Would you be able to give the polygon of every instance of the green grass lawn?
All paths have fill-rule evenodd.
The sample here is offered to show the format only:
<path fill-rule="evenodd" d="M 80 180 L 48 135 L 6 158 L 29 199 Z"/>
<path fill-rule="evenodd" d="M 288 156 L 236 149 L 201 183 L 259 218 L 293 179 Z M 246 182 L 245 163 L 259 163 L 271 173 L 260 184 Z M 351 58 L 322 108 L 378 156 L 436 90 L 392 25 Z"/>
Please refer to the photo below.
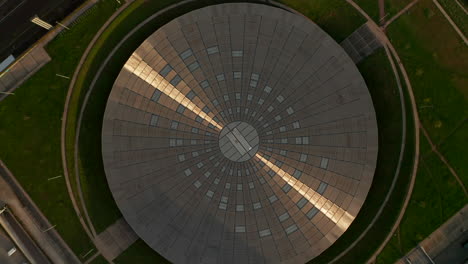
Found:
<path fill-rule="evenodd" d="M 378 0 L 354 0 L 354 2 L 360 6 L 378 25 L 379 23 L 380 18 L 379 15 L 379 7 Z"/>
<path fill-rule="evenodd" d="M 98 28 L 90 25 L 102 25 L 115 9 L 116 2 L 112 0 L 98 1 L 95 8 L 64 34 L 51 42 L 46 48 L 50 55 L 52 60 L 16 90 L 14 96 L 10 96 L 0 103 L 0 156 L 51 223 L 56 224 L 56 228 L 72 249 L 78 256 L 94 247 L 81 227 L 71 204 L 63 177 L 55 180 L 50 181 L 46 179 L 63 174 L 60 151 L 60 138 L 61 118 L 69 80 L 55 76 L 58 74 L 71 76 L 84 50 Z"/>
<path fill-rule="evenodd" d="M 344 1 L 340 0 L 280 0 L 279 2 L 284 4 L 298 11 L 308 17 L 330 35 L 339 43 L 360 26 L 366 22 L 365 18 L 360 15 L 353 7 Z"/>
<path fill-rule="evenodd" d="M 447 137 L 460 122 L 467 117 L 468 111 L 466 107 L 468 91 L 468 49 L 459 39 L 445 19 L 430 0 L 421 0 L 414 8 L 410 14 L 405 14 L 388 27 L 388 35 L 398 52 L 406 68 L 411 81 L 419 109 L 420 118 L 435 144 Z"/>
<path fill-rule="evenodd" d="M 466 163 L 466 145 L 462 143 L 467 141 L 468 129 L 468 125 L 466 119 L 461 126 L 457 127 L 453 134 L 450 135 L 439 147 L 439 151 L 448 161 L 450 165 L 457 173 L 463 182 L 466 189 L 468 189 L 468 167 Z"/>
<path fill-rule="evenodd" d="M 389 27 L 388 32 L 405 65 L 412 83 L 418 106 L 421 121 L 428 131 L 433 142 L 438 146 L 449 162 L 463 179 L 466 187 L 467 180 L 466 175 L 467 165 L 463 157 L 466 157 L 466 138 L 467 132 L 466 121 L 467 111 L 465 106 L 468 93 L 466 67 L 467 69 L 467 49 L 459 40 L 457 36 L 443 16 L 429 0 L 423 0 L 414 8 L 410 14 L 406 14 Z M 435 153 L 432 152 L 425 138 L 421 134 L 421 155 L 419 168 L 414 190 L 408 208 L 396 234 L 378 257 L 378 263 L 392 263 L 400 258 L 447 220 L 468 202 L 467 198 L 453 176 Z M 427 27 L 433 30 L 420 30 Z"/>
<path fill-rule="evenodd" d="M 467 141 L 466 136 L 466 121 L 468 114 L 467 102 L 468 94 L 468 49 L 458 37 L 444 17 L 430 0 L 422 0 L 415 8 L 411 14 L 404 15 L 388 28 L 389 35 L 400 55 L 403 62 L 406 67 L 412 83 L 418 105 L 420 119 L 427 130 L 434 144 L 440 145 L 442 153 L 447 156 L 448 161 L 463 179 L 466 187 L 468 180 L 466 174 L 468 170 L 468 164 L 461 158 L 466 156 Z M 424 28 L 430 28 L 434 30 L 420 30 Z M 432 33 L 437 30 L 437 34 Z"/>
<path fill-rule="evenodd" d="M 462 9 L 455 1 L 456 0 L 437 0 L 440 4 L 449 15 L 455 23 L 465 35 L 466 37 L 468 34 L 468 15 L 466 15 Z M 463 0 L 459 0 L 459 1 L 463 6 Z"/>
<path fill-rule="evenodd" d="M 167 264 L 171 262 L 169 262 L 158 254 L 151 248 L 150 248 L 143 240 L 139 239 L 133 244 L 125 251 L 114 260 L 114 264 L 132 264 L 136 263 L 141 264 Z"/>
<path fill-rule="evenodd" d="M 457 182 L 435 153 L 431 152 L 430 148 L 421 132 L 421 137 L 422 143 L 420 163 L 413 194 L 404 217 L 397 232 L 384 249 L 377 259 L 377 263 L 392 263 L 402 257 L 430 234 L 452 216 L 468 202 Z"/>

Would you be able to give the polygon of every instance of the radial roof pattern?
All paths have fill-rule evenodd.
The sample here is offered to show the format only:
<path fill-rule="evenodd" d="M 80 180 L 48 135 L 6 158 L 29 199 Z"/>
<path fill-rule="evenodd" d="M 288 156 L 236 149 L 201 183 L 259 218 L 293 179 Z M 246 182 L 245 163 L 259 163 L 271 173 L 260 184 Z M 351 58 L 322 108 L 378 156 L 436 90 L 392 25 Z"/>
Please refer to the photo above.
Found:
<path fill-rule="evenodd" d="M 178 263 L 300 263 L 311 259 L 327 248 L 348 228 L 362 206 L 371 184 L 376 164 L 377 148 L 377 127 L 371 98 L 360 73 L 341 47 L 316 25 L 303 17 L 271 6 L 241 3 L 211 6 L 191 12 L 176 19 L 156 31 L 133 53 L 118 76 L 107 103 L 102 134 L 104 166 L 111 191 L 126 220 L 145 242 L 169 260 Z"/>

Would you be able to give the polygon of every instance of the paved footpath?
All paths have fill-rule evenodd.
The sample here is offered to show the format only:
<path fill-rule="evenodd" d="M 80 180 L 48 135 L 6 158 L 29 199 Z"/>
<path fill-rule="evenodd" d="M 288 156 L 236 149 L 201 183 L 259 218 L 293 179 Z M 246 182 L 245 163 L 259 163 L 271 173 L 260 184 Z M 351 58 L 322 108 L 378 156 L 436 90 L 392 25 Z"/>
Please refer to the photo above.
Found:
<path fill-rule="evenodd" d="M 403 78 L 408 88 L 415 125 L 416 136 L 416 140 L 415 144 L 416 148 L 415 157 L 411 181 L 410 182 L 410 186 L 402 208 L 394 225 L 384 241 L 368 261 L 367 263 L 373 263 L 397 229 L 403 217 L 410 200 L 412 191 L 414 187 L 419 161 L 419 131 L 422 131 L 424 135 L 429 141 L 432 149 L 445 164 L 462 188 L 466 196 L 467 192 L 460 179 L 456 173 L 446 160 L 444 156 L 439 153 L 435 145 L 431 141 L 427 133 L 420 123 L 417 112 L 417 107 L 409 78 L 404 66 L 395 49 L 384 33 L 385 27 L 395 20 L 401 15 L 406 12 L 418 2 L 418 0 L 414 0 L 396 15 L 385 23 L 385 24 L 381 29 L 375 25 L 373 27 L 376 32 L 380 31 L 382 34 L 375 34 L 381 36 L 383 41 L 387 43 L 387 47 L 393 56 L 400 69 Z M 351 0 L 346 0 L 351 4 L 362 14 L 369 19 L 366 13 L 356 4 Z M 433 0 L 436 5 L 453 26 L 453 23 L 450 18 L 440 6 L 436 0 Z M 427 257 L 427 253 L 425 252 L 424 248 L 420 246 L 420 250 L 414 251 L 420 256 Z M 467 43 L 465 37 L 461 36 L 465 43 Z M 390 56 L 389 58 L 393 68 L 393 62 Z M 462 210 L 466 210 L 467 206 Z"/>
<path fill-rule="evenodd" d="M 79 62 L 76 68 L 69 86 L 62 116 L 61 135 L 61 151 L 63 171 L 68 193 L 76 214 L 84 230 L 90 239 L 95 245 L 97 249 L 97 254 L 102 254 L 108 262 L 112 264 L 112 258 L 106 258 L 111 255 L 105 252 L 113 252 L 113 245 L 110 243 L 98 243 L 96 239 L 97 235 L 87 210 L 81 188 L 79 177 L 75 179 L 70 179 L 69 170 L 78 168 L 78 162 L 75 158 L 76 168 L 68 168 L 66 153 L 66 148 L 65 144 L 67 120 L 70 101 L 73 93 L 73 89 L 78 75 L 85 60 L 98 39 L 101 35 L 120 13 L 128 7 L 134 0 L 127 0 L 121 7 L 114 12 L 111 16 L 101 27 L 88 45 Z M 78 194 L 81 204 L 81 209 L 74 194 L 71 185 L 71 180 L 75 180 L 78 187 Z M 79 126 L 76 130 L 79 131 Z M 80 175 L 78 172 L 76 176 Z M 96 257 L 96 254 L 92 257 Z"/>
<path fill-rule="evenodd" d="M 386 23 L 385 22 L 385 0 L 378 0 L 379 12 L 379 21 L 375 21 L 380 24 Z"/>
<path fill-rule="evenodd" d="M 99 234 L 96 238 L 96 244 L 101 250 L 101 254 L 107 259 L 115 259 L 119 255 L 138 239 L 137 235 L 124 219 L 125 218 L 121 218 L 110 226 L 106 228 L 106 230 Z"/>
<path fill-rule="evenodd" d="M 442 6 L 441 6 L 437 0 L 433 0 L 433 1 L 436 6 L 447 20 L 455 31 L 463 41 L 466 44 L 464 45 L 468 45 L 468 40 L 463 33 L 456 24 L 446 12 Z M 465 9 L 462 10 L 466 11 Z"/>
<path fill-rule="evenodd" d="M 410 8 L 416 4 L 419 0 L 414 0 L 405 7 L 401 10 L 395 15 L 387 21 L 384 23 L 383 27 L 386 28 L 394 21 L 399 18 L 399 17 L 407 12 Z"/>
<path fill-rule="evenodd" d="M 37 45 L 39 46 L 35 46 L 31 49 L 25 54 L 12 66 L 4 74 L 0 75 L 0 92 L 4 92 L 8 91 L 8 93 L 4 93 L 0 94 L 0 102 L 5 98 L 25 81 L 29 78 L 35 73 L 43 66 L 51 60 L 51 59 L 47 52 L 43 46 Z"/>
<path fill-rule="evenodd" d="M 377 256 L 388 242 L 399 225 L 403 217 L 410 200 L 416 178 L 419 162 L 419 147 L 420 143 L 419 124 L 419 119 L 416 102 L 411 83 L 408 76 L 405 68 L 398 54 L 390 41 L 385 34 L 384 30 L 376 24 L 364 10 L 352 0 L 345 0 L 369 21 L 367 21 L 369 27 L 380 40 L 383 43 L 389 60 L 395 73 L 396 78 L 399 78 L 395 70 L 396 65 L 400 70 L 408 91 L 415 130 L 415 152 L 413 158 L 413 166 L 411 174 L 411 177 L 404 202 L 396 221 L 384 241 L 367 262 L 368 263 L 374 262 Z M 334 259 L 330 263 L 335 263 L 358 243 L 372 226 L 380 215 L 385 205 L 389 198 L 389 194 L 387 196 L 379 209 L 379 211 L 370 224 L 360 236 L 346 249 Z M 389 192 L 391 194 L 397 178 L 395 177 L 392 183 L 392 186 Z M 406 116 L 402 114 L 403 122 L 403 126 L 406 127 Z M 402 157 L 402 153 L 401 151 L 398 166 L 400 169 Z M 405 139 L 405 135 L 402 141 L 401 150 L 404 149 Z M 402 107 L 404 106 L 403 96 L 400 96 Z M 395 59 L 395 62 L 393 61 L 392 54 Z M 401 90 L 400 83 L 398 88 Z M 406 111 L 402 111 L 404 114 Z M 399 170 L 397 169 L 397 174 Z"/>
<path fill-rule="evenodd" d="M 423 126 L 421 122 L 420 126 L 422 131 L 428 142 L 431 147 L 432 150 L 446 166 L 449 170 L 452 175 L 456 180 L 463 191 L 466 197 L 468 197 L 468 193 L 463 182 L 456 172 L 451 166 L 443 155 L 438 151 L 437 147 L 432 141 L 427 131 Z"/>

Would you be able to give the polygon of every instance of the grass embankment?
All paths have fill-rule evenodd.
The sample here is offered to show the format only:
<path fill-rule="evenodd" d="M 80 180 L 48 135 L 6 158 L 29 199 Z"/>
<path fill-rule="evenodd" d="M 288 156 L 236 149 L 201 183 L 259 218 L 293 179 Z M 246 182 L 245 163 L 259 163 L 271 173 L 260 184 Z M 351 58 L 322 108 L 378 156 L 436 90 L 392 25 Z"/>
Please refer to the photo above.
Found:
<path fill-rule="evenodd" d="M 456 1 L 457 0 L 437 0 L 440 4 L 464 34 L 466 37 L 468 34 L 468 16 Z M 463 7 L 463 0 L 458 0 L 458 1 Z M 465 7 L 464 5 L 465 10 L 467 9 L 466 5 Z"/>
<path fill-rule="evenodd" d="M 0 156 L 51 223 L 56 225 L 57 230 L 72 249 L 79 256 L 94 247 L 80 225 L 72 206 L 63 177 L 49 181 L 48 179 L 63 174 L 60 147 L 60 140 L 61 118 L 68 86 L 69 80 L 56 76 L 56 74 L 71 76 L 85 48 L 96 32 L 99 25 L 103 24 L 115 9 L 116 2 L 112 0 L 99 1 L 90 12 L 61 36 L 50 42 L 46 48 L 52 60 L 17 89 L 14 96 L 10 96 L 0 103 Z"/>
<path fill-rule="evenodd" d="M 74 157 L 76 130 L 77 121 L 79 116 L 80 106 L 86 93 L 86 89 L 91 83 L 92 77 L 86 78 L 89 75 L 94 76 L 98 69 L 99 65 L 105 58 L 106 52 L 99 52 L 109 38 L 109 36 L 135 8 L 140 6 L 143 1 L 136 1 L 124 10 L 105 30 L 94 44 L 83 64 L 77 77 L 69 105 L 69 110 L 67 119 L 66 138 L 67 163 L 68 165 L 70 178 L 72 182 L 76 182 L 75 166 Z M 101 177 L 87 177 L 88 182 L 82 182 L 82 188 L 85 202 L 87 208 L 93 208 L 94 210 L 89 209 L 90 217 L 97 233 L 101 232 L 108 226 L 117 220 L 121 215 L 118 209 L 115 205 L 114 201 L 107 186 L 107 182 Z M 95 167 L 100 165 L 102 171 L 102 159 L 100 149 L 94 149 L 89 155 L 89 166 L 84 167 L 80 160 L 80 171 L 84 173 L 91 168 L 96 171 Z M 98 190 L 101 195 L 96 196 L 88 195 L 97 193 L 89 190 L 95 186 L 104 186 Z M 113 47 L 105 47 L 105 50 L 110 51 Z M 112 220 L 109 221 L 102 221 L 103 218 Z M 102 213 L 103 217 L 95 216 Z M 77 189 L 75 189 L 75 194 L 77 197 Z"/>
<path fill-rule="evenodd" d="M 309 18 L 338 42 L 342 41 L 360 26 L 366 22 L 366 21 L 354 8 L 344 1 L 340 0 L 316 0 L 312 1 L 306 0 L 280 0 L 279 2 L 289 6 L 303 14 Z"/>
<path fill-rule="evenodd" d="M 468 75 L 465 70 L 468 66 L 468 54 L 467 49 L 435 6 L 430 0 L 424 0 L 416 5 L 410 14 L 406 14 L 389 27 L 388 33 L 400 56 L 408 72 L 414 91 L 421 121 L 427 130 L 433 142 L 457 172 L 466 187 L 468 181 L 466 173 L 468 164 L 463 159 L 466 155 L 467 116 L 466 101 L 468 94 Z M 406 212 L 398 231 L 394 237 L 379 256 L 378 263 L 391 263 L 404 255 L 435 230 L 468 202 L 467 198 L 453 176 L 445 165 L 431 149 L 425 138 L 421 134 L 421 150 L 420 165 L 413 194 Z"/>

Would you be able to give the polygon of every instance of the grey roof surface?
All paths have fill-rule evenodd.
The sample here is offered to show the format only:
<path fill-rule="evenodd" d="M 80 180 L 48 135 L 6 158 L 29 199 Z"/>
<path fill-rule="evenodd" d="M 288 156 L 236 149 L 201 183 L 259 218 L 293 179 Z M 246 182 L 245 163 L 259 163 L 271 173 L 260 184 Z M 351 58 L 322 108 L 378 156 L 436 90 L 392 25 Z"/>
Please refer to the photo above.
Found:
<path fill-rule="evenodd" d="M 377 127 L 373 105 L 366 85 L 355 65 L 341 47 L 316 25 L 305 18 L 274 7 L 256 4 L 238 3 L 211 6 L 188 13 L 172 21 L 156 31 L 133 53 L 120 72 L 109 97 L 104 118 L 102 137 L 103 157 L 108 183 L 115 199 L 127 222 L 148 245 L 173 263 L 302 263 L 315 257 L 335 242 L 346 230 L 359 212 L 371 185 L 376 163 L 378 146 Z"/>

